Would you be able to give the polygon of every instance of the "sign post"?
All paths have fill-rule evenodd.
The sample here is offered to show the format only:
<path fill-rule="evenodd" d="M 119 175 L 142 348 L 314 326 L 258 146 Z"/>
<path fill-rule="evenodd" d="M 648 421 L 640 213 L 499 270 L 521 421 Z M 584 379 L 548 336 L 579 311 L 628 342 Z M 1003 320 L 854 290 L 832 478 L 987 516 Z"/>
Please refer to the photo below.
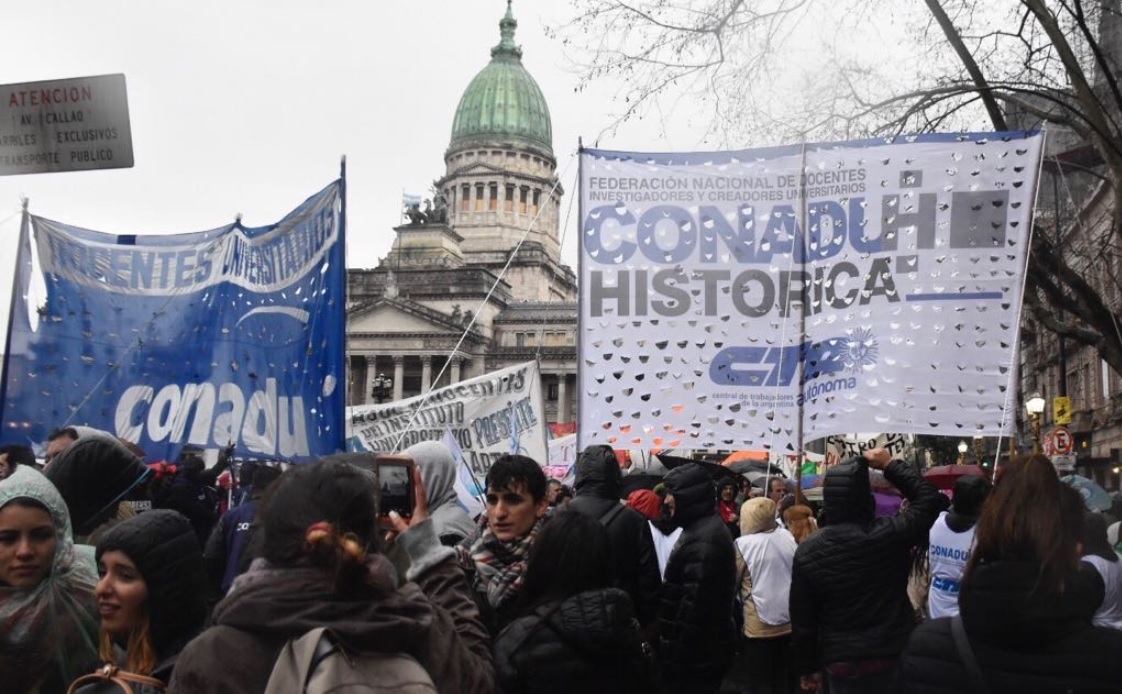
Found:
<path fill-rule="evenodd" d="M 1050 435 L 1053 450 L 1055 455 L 1064 456 L 1071 454 L 1074 449 L 1074 439 L 1069 429 L 1063 426 L 1058 426 L 1053 429 Z"/>
<path fill-rule="evenodd" d="M 11 175 L 133 167 L 133 153 L 124 74 L 107 75 L 4 85 L 0 87 L 0 175 Z"/>

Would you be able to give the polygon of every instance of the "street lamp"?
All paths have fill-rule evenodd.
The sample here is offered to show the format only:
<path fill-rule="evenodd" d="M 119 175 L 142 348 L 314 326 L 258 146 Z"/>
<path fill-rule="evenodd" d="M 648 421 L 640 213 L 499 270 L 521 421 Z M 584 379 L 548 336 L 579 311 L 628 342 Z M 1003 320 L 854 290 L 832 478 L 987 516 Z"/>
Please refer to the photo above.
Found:
<path fill-rule="evenodd" d="M 980 432 L 973 436 L 974 452 L 977 465 L 982 466 L 983 446 L 983 436 Z"/>
<path fill-rule="evenodd" d="M 958 444 L 957 448 L 959 455 L 957 462 L 958 465 L 964 464 L 965 460 L 965 455 L 969 447 L 966 442 L 963 440 Z"/>
<path fill-rule="evenodd" d="M 1040 435 L 1041 423 L 1040 419 L 1046 404 L 1045 399 L 1037 392 L 1033 392 L 1026 401 L 1025 406 L 1031 422 L 1033 441 L 1033 450 L 1034 454 L 1038 454 L 1042 452 Z"/>
<path fill-rule="evenodd" d="M 376 403 L 380 404 L 392 395 L 393 385 L 393 379 L 389 378 L 382 374 L 378 374 L 372 382 L 372 396 Z"/>

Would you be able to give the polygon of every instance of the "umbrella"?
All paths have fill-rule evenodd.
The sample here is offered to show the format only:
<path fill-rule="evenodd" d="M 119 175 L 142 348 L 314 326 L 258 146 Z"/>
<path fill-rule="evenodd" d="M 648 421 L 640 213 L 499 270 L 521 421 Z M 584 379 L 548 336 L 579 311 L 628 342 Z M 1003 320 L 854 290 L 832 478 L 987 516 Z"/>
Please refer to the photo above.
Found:
<path fill-rule="evenodd" d="M 1109 494 L 1100 486 L 1092 480 L 1083 476 L 1074 474 L 1062 477 L 1061 481 L 1067 483 L 1080 493 L 1087 508 L 1092 511 L 1108 511 L 1112 505 L 1112 500 Z"/>
<path fill-rule="evenodd" d="M 644 473 L 623 475 L 622 482 L 621 498 L 625 499 L 634 491 L 642 489 L 652 490 L 657 484 L 661 483 L 663 479 L 663 475 Z"/>
<path fill-rule="evenodd" d="M 946 465 L 929 468 L 924 474 L 925 479 L 940 490 L 952 490 L 958 478 L 966 475 L 982 476 L 986 474 L 979 465 Z"/>
<path fill-rule="evenodd" d="M 766 463 L 769 459 L 769 451 L 738 450 L 725 457 L 721 462 L 722 465 L 730 465 L 735 462 L 744 461 Z"/>
<path fill-rule="evenodd" d="M 728 469 L 736 473 L 759 472 L 767 474 L 770 466 L 770 474 L 773 476 L 785 476 L 780 468 L 776 465 L 770 464 L 766 461 L 750 460 L 739 460 L 731 463 L 721 463 Z"/>
<path fill-rule="evenodd" d="M 708 471 L 716 483 L 723 478 L 727 478 L 737 482 L 740 478 L 739 474 L 728 467 L 715 463 L 705 461 L 701 461 L 668 454 L 655 454 L 667 469 L 672 469 L 688 463 L 696 464 Z"/>

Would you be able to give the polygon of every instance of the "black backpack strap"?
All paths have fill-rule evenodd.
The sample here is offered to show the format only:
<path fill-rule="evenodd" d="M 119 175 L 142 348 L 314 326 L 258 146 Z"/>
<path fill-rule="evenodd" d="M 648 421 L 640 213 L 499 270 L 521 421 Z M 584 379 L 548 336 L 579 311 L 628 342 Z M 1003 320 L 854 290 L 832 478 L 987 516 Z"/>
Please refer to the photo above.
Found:
<path fill-rule="evenodd" d="M 990 689 L 968 640 L 961 617 L 956 615 L 951 620 L 951 629 L 956 651 L 961 662 L 965 667 L 969 676 L 973 691 L 977 694 L 989 694 Z"/>
<path fill-rule="evenodd" d="M 622 504 L 618 503 L 613 507 L 600 517 L 599 521 L 602 526 L 606 528 L 620 515 L 622 514 L 626 507 Z"/>

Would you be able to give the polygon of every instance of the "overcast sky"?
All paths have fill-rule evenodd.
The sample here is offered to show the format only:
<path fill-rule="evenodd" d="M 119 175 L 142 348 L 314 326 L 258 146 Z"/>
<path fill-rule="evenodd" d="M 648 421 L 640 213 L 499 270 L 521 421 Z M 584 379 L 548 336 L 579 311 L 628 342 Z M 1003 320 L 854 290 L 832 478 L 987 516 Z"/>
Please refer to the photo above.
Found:
<path fill-rule="evenodd" d="M 11 4 L 4 11 L 4 40 L 0 45 L 0 85 L 122 72 L 126 77 L 135 162 L 134 168 L 0 177 L 0 325 L 6 327 L 21 197 L 29 197 L 31 213 L 104 232 L 127 234 L 190 232 L 222 226 L 241 213 L 247 226 L 270 224 L 338 176 L 340 155 L 347 155 L 349 267 L 373 267 L 390 248 L 400 216 L 401 192 L 427 193 L 432 180 L 442 175 L 454 111 L 471 78 L 489 62 L 505 0 L 410 0 L 402 2 L 257 0 L 128 1 L 124 0 L 38 0 Z M 611 84 L 579 92 L 558 43 L 546 37 L 542 26 L 570 10 L 563 0 L 515 0 L 516 39 L 524 48 L 523 62 L 540 85 L 550 106 L 558 168 L 566 193 L 562 218 L 570 220 L 562 242 L 564 259 L 576 269 L 575 207 L 577 137 L 589 144 L 612 122 Z M 688 130 L 667 139 L 649 122 L 630 124 L 599 142 L 605 148 L 651 150 L 691 149 L 699 144 Z"/>

